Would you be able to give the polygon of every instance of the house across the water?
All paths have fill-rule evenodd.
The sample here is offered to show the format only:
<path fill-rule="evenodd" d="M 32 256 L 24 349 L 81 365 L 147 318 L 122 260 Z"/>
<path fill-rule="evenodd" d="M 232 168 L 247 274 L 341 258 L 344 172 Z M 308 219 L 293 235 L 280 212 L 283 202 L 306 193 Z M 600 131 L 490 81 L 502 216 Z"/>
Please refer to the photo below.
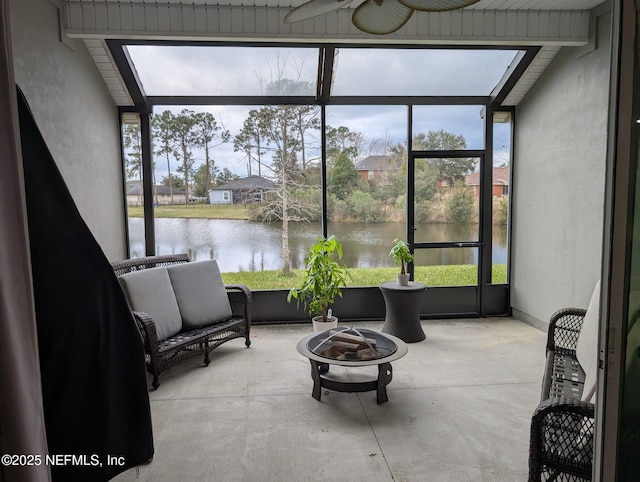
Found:
<path fill-rule="evenodd" d="M 249 202 L 262 202 L 265 194 L 276 187 L 275 183 L 260 176 L 254 175 L 239 179 L 213 188 L 209 191 L 209 200 L 210 204 L 243 204 Z"/>
<path fill-rule="evenodd" d="M 182 204 L 186 204 L 186 194 L 184 190 L 174 188 L 172 189 L 164 185 L 153 185 L 153 203 L 157 205 Z M 127 201 L 127 205 L 132 206 L 143 205 L 143 198 L 142 183 L 136 181 L 126 193 Z"/>

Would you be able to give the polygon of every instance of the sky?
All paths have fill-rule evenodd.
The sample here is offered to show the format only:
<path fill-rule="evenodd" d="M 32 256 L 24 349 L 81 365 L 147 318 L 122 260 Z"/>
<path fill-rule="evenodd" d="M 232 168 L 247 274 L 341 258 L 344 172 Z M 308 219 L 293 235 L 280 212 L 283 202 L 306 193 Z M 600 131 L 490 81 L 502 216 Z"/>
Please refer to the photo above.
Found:
<path fill-rule="evenodd" d="M 280 77 L 308 82 L 315 86 L 318 54 L 317 48 L 234 47 L 173 47 L 148 45 L 127 47 L 147 95 L 261 95 L 268 83 Z M 491 92 L 515 56 L 515 51 L 445 50 L 426 50 L 340 49 L 337 56 L 332 94 L 337 95 L 485 95 Z M 327 124 L 334 127 L 343 126 L 363 134 L 369 140 L 390 138 L 393 144 L 407 142 L 407 106 L 346 106 L 328 105 L 327 110 Z M 482 106 L 416 106 L 413 113 L 414 133 L 440 129 L 465 136 L 468 148 L 483 148 Z M 240 130 L 251 106 L 158 106 L 153 113 L 169 110 L 176 113 L 185 108 L 198 112 L 203 111 L 211 112 L 218 122 L 231 132 L 232 137 Z M 233 141 L 215 148 L 213 155 L 216 165 L 242 177 L 247 175 L 247 163 L 242 154 L 233 151 Z M 506 158 L 503 146 L 508 146 L 509 136 L 503 125 L 496 128 L 495 158 Z M 158 179 L 167 174 L 164 162 L 158 162 L 155 169 Z M 204 153 L 195 151 L 196 165 L 204 159 Z M 370 154 L 365 148 L 360 157 Z"/>

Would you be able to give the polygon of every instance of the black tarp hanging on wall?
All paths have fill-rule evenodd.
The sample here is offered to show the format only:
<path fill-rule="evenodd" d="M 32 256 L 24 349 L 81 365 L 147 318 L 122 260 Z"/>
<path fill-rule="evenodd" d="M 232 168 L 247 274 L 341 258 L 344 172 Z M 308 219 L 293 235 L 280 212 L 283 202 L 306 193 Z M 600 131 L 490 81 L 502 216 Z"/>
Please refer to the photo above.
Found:
<path fill-rule="evenodd" d="M 127 469 L 145 462 L 153 456 L 152 429 L 142 343 L 126 301 L 108 260 L 81 217 L 34 120 L 24 96 L 18 91 L 19 113 L 38 338 L 47 443 L 55 465 L 51 464 L 53 481 L 94 481 L 107 480 Z"/>

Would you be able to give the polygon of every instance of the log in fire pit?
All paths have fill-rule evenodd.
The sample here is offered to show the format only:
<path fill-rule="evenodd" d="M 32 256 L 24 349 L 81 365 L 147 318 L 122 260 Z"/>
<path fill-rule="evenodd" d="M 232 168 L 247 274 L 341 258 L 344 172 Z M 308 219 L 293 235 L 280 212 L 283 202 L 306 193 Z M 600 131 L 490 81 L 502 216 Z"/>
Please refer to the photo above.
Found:
<path fill-rule="evenodd" d="M 343 328 L 337 328 L 339 329 L 322 332 L 310 339 L 307 344 L 308 349 L 313 353 L 334 360 L 375 360 L 389 356 L 397 350 L 397 346 L 395 342 L 383 334 L 367 329 Z"/>

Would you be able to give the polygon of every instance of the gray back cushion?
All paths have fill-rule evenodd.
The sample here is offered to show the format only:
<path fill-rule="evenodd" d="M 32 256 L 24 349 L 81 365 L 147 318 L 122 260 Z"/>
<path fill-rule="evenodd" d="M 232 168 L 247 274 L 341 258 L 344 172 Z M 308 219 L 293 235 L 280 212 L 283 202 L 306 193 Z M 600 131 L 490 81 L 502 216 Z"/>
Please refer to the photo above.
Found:
<path fill-rule="evenodd" d="M 576 357 L 585 373 L 585 379 L 583 391 L 581 399 L 584 401 L 590 401 L 595 393 L 598 368 L 598 342 L 600 307 L 600 281 L 598 281 L 594 289 L 580 332 L 576 348 Z"/>
<path fill-rule="evenodd" d="M 119 277 L 119 281 L 134 311 L 142 311 L 150 315 L 155 324 L 158 340 L 162 340 L 179 332 L 183 326 L 178 306 L 166 267 L 160 267 L 141 270 L 125 274 Z"/>
<path fill-rule="evenodd" d="M 167 268 L 185 328 L 195 328 L 230 318 L 232 314 L 228 296 L 221 277 L 216 260 L 211 260 L 171 266 Z"/>

